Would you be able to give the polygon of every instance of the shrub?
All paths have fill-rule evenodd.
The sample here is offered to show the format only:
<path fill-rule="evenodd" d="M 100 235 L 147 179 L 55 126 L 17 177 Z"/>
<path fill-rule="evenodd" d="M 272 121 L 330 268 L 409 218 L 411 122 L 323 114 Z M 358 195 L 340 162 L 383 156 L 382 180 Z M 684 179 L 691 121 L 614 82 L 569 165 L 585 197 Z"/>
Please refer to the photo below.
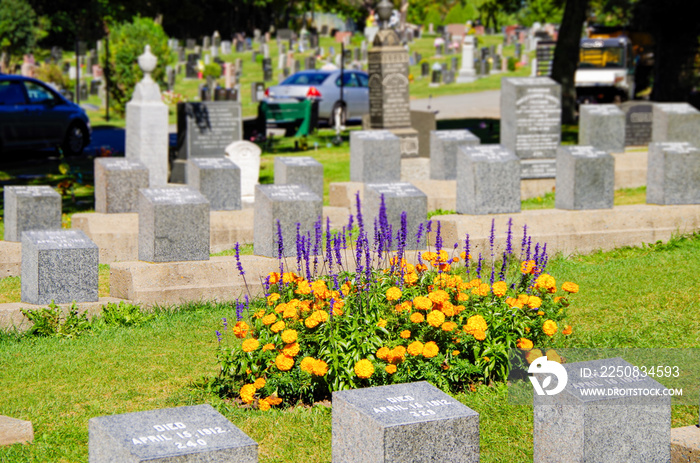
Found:
<path fill-rule="evenodd" d="M 78 336 L 86 331 L 90 330 L 90 324 L 85 311 L 81 315 L 76 305 L 72 304 L 68 312 L 64 317 L 61 309 L 53 301 L 47 308 L 37 309 L 21 309 L 22 314 L 34 323 L 27 333 L 28 336 L 48 337 L 52 336 L 72 338 Z"/>
<path fill-rule="evenodd" d="M 124 116 L 126 104 L 131 98 L 136 84 L 142 79 L 143 75 L 138 65 L 138 57 L 143 54 L 145 45 L 150 45 L 151 51 L 157 58 L 157 65 L 151 76 L 161 87 L 166 87 L 165 76 L 165 68 L 173 60 L 167 42 L 168 38 L 160 25 L 148 18 L 134 17 L 133 22 L 120 24 L 110 30 L 109 56 L 105 57 L 108 61 L 110 82 L 109 87 L 112 109 L 119 114 Z"/>
<path fill-rule="evenodd" d="M 64 89 L 69 88 L 70 83 L 70 79 L 64 75 L 58 65 L 47 63 L 41 63 L 35 70 L 36 77 L 41 80 L 53 84 L 60 89 Z"/>

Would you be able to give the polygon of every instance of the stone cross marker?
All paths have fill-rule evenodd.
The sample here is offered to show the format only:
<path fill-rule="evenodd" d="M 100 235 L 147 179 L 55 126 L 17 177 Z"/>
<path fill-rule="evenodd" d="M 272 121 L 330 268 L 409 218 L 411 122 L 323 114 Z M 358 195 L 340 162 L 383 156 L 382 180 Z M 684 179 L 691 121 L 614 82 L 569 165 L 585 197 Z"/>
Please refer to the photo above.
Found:
<path fill-rule="evenodd" d="M 688 103 L 656 103 L 653 110 L 652 135 L 653 142 L 687 142 L 691 143 L 695 146 L 700 146 L 700 112 Z"/>
<path fill-rule="evenodd" d="M 579 107 L 580 111 L 579 122 L 579 137 L 578 141 L 579 145 L 588 146 L 592 146 L 598 149 L 616 153 L 624 152 L 625 144 L 625 113 L 614 104 L 602 104 L 600 105 L 582 105 Z"/>
<path fill-rule="evenodd" d="M 400 182 L 401 168 L 401 151 L 399 138 L 388 130 L 371 130 L 369 131 L 352 131 L 350 135 L 350 178 L 352 182 L 376 183 L 381 182 Z"/>
<path fill-rule="evenodd" d="M 520 162 L 513 152 L 501 145 L 460 146 L 457 156 L 457 190 L 456 211 L 460 214 L 487 214 L 520 212 L 521 207 L 520 192 Z"/>
<path fill-rule="evenodd" d="M 426 382 L 411 383 L 332 392 L 332 462 L 337 463 L 365 463 L 414 462 L 475 463 L 479 461 L 479 414 Z"/>
<path fill-rule="evenodd" d="M 457 152 L 459 147 L 465 145 L 479 145 L 481 140 L 469 131 L 465 129 L 463 130 L 451 130 L 431 131 L 430 136 L 430 178 L 436 180 L 455 180 L 457 177 L 456 162 Z"/>
<path fill-rule="evenodd" d="M 661 142 L 649 144 L 647 175 L 647 203 L 654 204 L 700 204 L 700 149 L 695 145 L 685 142 Z"/>
<path fill-rule="evenodd" d="M 209 202 L 211 210 L 241 210 L 241 169 L 228 158 L 193 158 L 188 161 L 187 168 L 187 184 L 194 189 L 200 191 Z"/>
<path fill-rule="evenodd" d="M 579 210 L 588 209 L 609 209 L 613 207 L 614 197 L 614 183 L 615 159 L 607 152 L 591 146 L 561 146 L 558 150 L 556 161 L 557 165 L 555 207 L 559 209 Z"/>
<path fill-rule="evenodd" d="M 255 442 L 210 405 L 197 405 L 91 418 L 88 423 L 89 433 L 89 463 L 118 463 L 122 462 L 145 463 L 165 463 L 169 462 L 190 463 L 208 462 L 215 463 L 233 462 L 238 463 L 258 463 L 258 446 Z"/>
<path fill-rule="evenodd" d="M 139 260 L 151 262 L 161 262 L 209 260 L 210 239 L 210 213 L 209 202 L 200 192 L 188 187 L 162 187 L 139 190 L 139 221 L 138 250 Z"/>
<path fill-rule="evenodd" d="M 420 224 L 426 222 L 427 212 L 427 195 L 410 183 L 400 182 L 402 183 L 376 183 L 366 184 L 364 195 L 364 215 L 369 224 L 370 237 L 376 236 L 374 222 L 376 218 L 381 231 L 379 219 L 382 196 L 384 200 L 387 223 L 391 228 L 392 238 L 392 250 L 398 247 L 397 233 L 401 230 L 401 214 L 406 211 L 406 249 L 423 249 L 425 245 L 425 232 L 418 243 L 416 237 Z"/>
<path fill-rule="evenodd" d="M 56 304 L 75 302 L 93 302 L 98 300 L 98 276 L 99 248 L 80 230 L 47 230 L 24 232 L 22 236 L 21 289 L 22 302 L 34 304 L 49 304 L 53 300 Z"/>
<path fill-rule="evenodd" d="M 274 176 L 275 184 L 296 184 L 305 186 L 321 198 L 323 198 L 324 185 L 323 180 L 323 165 L 311 157 L 305 157 L 291 156 L 285 157 L 277 156 L 274 161 Z"/>
<path fill-rule="evenodd" d="M 593 462 L 629 462 L 666 463 L 670 461 L 671 397 L 664 394 L 665 387 L 650 377 L 626 377 L 601 378 L 606 371 L 630 371 L 634 366 L 620 358 L 580 362 L 561 365 L 567 374 L 567 382 L 563 391 L 553 395 L 534 395 L 534 433 L 533 458 L 535 463 L 554 462 L 566 463 Z M 655 390 L 657 395 L 633 395 L 635 390 Z M 614 388 L 624 393 L 613 396 L 603 394 Z M 534 374 L 541 383 L 546 375 Z M 592 395 L 594 390 L 602 395 Z"/>
<path fill-rule="evenodd" d="M 95 211 L 101 213 L 129 213 L 138 211 L 138 189 L 149 187 L 149 178 L 148 169 L 141 161 L 122 158 L 95 158 L 94 163 L 95 187 Z"/>
<path fill-rule="evenodd" d="M 52 188 L 48 186 L 4 186 L 4 240 L 20 242 L 22 232 L 32 230 L 61 230 L 62 218 L 62 209 L 61 196 Z"/>

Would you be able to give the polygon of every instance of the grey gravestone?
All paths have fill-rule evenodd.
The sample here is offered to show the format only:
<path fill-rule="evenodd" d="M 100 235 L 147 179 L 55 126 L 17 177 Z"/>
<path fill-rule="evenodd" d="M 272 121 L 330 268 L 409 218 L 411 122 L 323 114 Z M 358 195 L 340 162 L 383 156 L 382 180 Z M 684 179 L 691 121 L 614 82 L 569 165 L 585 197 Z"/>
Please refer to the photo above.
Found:
<path fill-rule="evenodd" d="M 304 186 L 323 199 L 324 182 L 323 181 L 323 165 L 311 157 L 295 157 L 275 157 L 274 164 L 274 178 L 275 184 L 281 185 L 290 184 L 295 184 Z"/>
<path fill-rule="evenodd" d="M 457 164 L 456 209 L 458 214 L 484 214 L 521 212 L 520 187 L 520 162 L 513 152 L 501 145 L 460 146 L 457 156 Z"/>
<path fill-rule="evenodd" d="M 630 376 L 600 377 L 607 372 L 631 370 L 633 366 L 621 358 L 606 359 L 566 364 L 562 365 L 568 376 L 567 383 L 563 391 L 553 395 L 534 395 L 534 429 L 533 456 L 534 462 L 578 463 L 583 462 L 629 462 L 670 463 L 671 397 L 663 394 L 665 387 L 648 376 L 635 378 Z M 616 396 L 594 395 L 593 391 L 604 393 L 614 388 L 622 392 Z M 645 389 L 661 395 L 652 396 L 633 395 Z M 544 381 L 544 375 L 535 374 L 539 383 Z"/>
<path fill-rule="evenodd" d="M 657 142 L 689 142 L 696 146 L 700 146 L 700 112 L 688 103 L 655 103 L 653 111 L 652 141 Z"/>
<path fill-rule="evenodd" d="M 94 165 L 95 187 L 94 191 L 95 201 L 95 211 L 101 213 L 125 213 L 138 211 L 138 189 L 149 187 L 149 175 L 148 170 L 142 162 L 123 158 L 95 158 Z"/>
<path fill-rule="evenodd" d="M 322 217 L 322 199 L 306 187 L 299 185 L 255 185 L 254 231 L 254 254 L 271 257 L 279 257 L 278 222 L 280 226 L 284 248 L 283 255 L 288 257 L 296 255 L 296 236 L 298 223 L 300 233 L 305 234 L 308 230 L 313 233 L 314 223 Z"/>
<path fill-rule="evenodd" d="M 556 178 L 556 158 L 552 158 L 550 159 L 537 159 L 521 160 L 520 164 L 521 168 L 521 179 Z"/>
<path fill-rule="evenodd" d="M 379 218 L 382 195 L 384 199 L 387 223 L 391 226 L 392 242 L 392 250 L 397 248 L 397 234 L 401 229 L 401 214 L 406 211 L 406 249 L 425 249 L 425 235 L 417 242 L 416 237 L 421 223 L 425 223 L 427 216 L 427 195 L 410 183 L 399 182 L 401 183 L 374 183 L 366 184 L 364 195 L 364 215 L 369 224 L 370 236 L 376 236 L 375 229 L 375 218 L 377 224 L 381 225 Z"/>
<path fill-rule="evenodd" d="M 162 262 L 208 260 L 209 256 L 210 223 L 209 204 L 206 198 L 198 191 L 185 187 L 142 188 L 139 192 L 139 231 L 138 238 L 139 260 L 151 262 Z"/>
<path fill-rule="evenodd" d="M 210 405 L 196 405 L 108 416 L 94 417 L 89 420 L 89 463 L 164 463 L 168 462 L 189 463 L 209 462 L 214 463 L 258 463 L 258 444 L 239 429 Z"/>
<path fill-rule="evenodd" d="M 501 90 L 501 112 L 500 143 L 512 151 L 521 159 L 544 158 L 554 158 L 560 141 L 561 133 L 561 89 L 559 84 L 547 77 L 527 77 L 523 78 L 503 78 Z"/>
<path fill-rule="evenodd" d="M 350 181 L 355 182 L 373 183 L 382 182 L 399 182 L 401 172 L 401 147 L 400 140 L 397 136 L 386 130 L 370 130 L 368 131 L 353 131 L 350 135 Z"/>
<path fill-rule="evenodd" d="M 191 158 L 187 164 L 187 184 L 194 189 L 199 191 L 209 202 L 211 210 L 241 210 L 241 170 L 234 162 L 227 158 Z"/>
<path fill-rule="evenodd" d="M 43 231 L 26 231 L 22 235 L 21 286 L 21 301 L 32 304 L 48 304 L 53 301 L 58 304 L 74 302 L 91 302 L 98 301 L 98 278 L 99 248 L 80 230 L 45 230 Z"/>
<path fill-rule="evenodd" d="M 556 161 L 556 184 L 555 207 L 559 209 L 579 210 L 588 209 L 609 209 L 613 207 L 614 193 L 615 158 L 607 152 L 600 150 L 592 146 L 561 146 L 558 150 Z"/>
<path fill-rule="evenodd" d="M 32 230 L 57 230 L 61 228 L 62 218 L 62 208 L 61 197 L 55 190 L 48 186 L 4 186 L 4 240 L 20 242 L 22 232 Z"/>
<path fill-rule="evenodd" d="M 217 101 L 215 102 L 187 103 L 179 103 L 177 116 L 178 126 L 178 159 L 187 159 L 195 157 L 224 157 L 225 149 L 229 144 L 242 138 L 241 104 L 233 101 Z"/>
<path fill-rule="evenodd" d="M 580 113 L 579 120 L 579 131 L 578 144 L 585 146 L 592 146 L 596 148 L 610 152 L 619 153 L 624 152 L 625 146 L 625 113 L 614 104 L 601 104 L 599 105 L 581 105 L 579 108 Z"/>
<path fill-rule="evenodd" d="M 457 154 L 459 146 L 468 145 L 480 145 L 480 140 L 468 130 L 442 130 L 442 131 L 430 131 L 430 178 L 436 180 L 454 180 L 457 178 L 456 161 Z"/>
<path fill-rule="evenodd" d="M 620 107 L 625 113 L 625 146 L 647 146 L 652 140 L 652 126 L 653 104 L 649 102 L 635 101 L 629 101 L 621 104 Z"/>
<path fill-rule="evenodd" d="M 698 147 L 686 142 L 662 142 L 649 144 L 647 172 L 647 203 L 656 204 L 700 204 L 700 151 Z"/>
<path fill-rule="evenodd" d="M 253 103 L 255 103 L 263 100 L 264 98 L 265 85 L 264 82 L 252 82 L 251 85 L 251 99 Z"/>
<path fill-rule="evenodd" d="M 332 463 L 367 463 L 414 462 L 475 463 L 479 461 L 480 450 L 479 435 L 479 414 L 426 382 L 409 383 L 332 392 Z"/>

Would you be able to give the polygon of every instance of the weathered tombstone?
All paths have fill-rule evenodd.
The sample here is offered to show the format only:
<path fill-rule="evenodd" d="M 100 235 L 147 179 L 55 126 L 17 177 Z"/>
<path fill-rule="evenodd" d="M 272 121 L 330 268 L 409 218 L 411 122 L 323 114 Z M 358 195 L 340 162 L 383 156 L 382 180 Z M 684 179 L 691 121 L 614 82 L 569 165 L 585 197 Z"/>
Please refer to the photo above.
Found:
<path fill-rule="evenodd" d="M 337 463 L 357 463 L 374 462 L 378 463 L 432 461 L 444 463 L 478 463 L 480 453 L 479 428 L 479 414 L 425 381 L 333 392 L 332 397 L 332 462 Z"/>
<path fill-rule="evenodd" d="M 443 130 L 439 131 L 435 130 L 430 132 L 430 178 L 436 180 L 456 180 L 457 176 L 457 154 L 460 146 L 471 145 L 480 145 L 480 139 L 474 135 L 468 130 Z"/>
<path fill-rule="evenodd" d="M 653 103 L 640 101 L 629 101 L 621 104 L 620 107 L 625 113 L 625 146 L 647 146 L 652 140 L 652 119 Z"/>
<path fill-rule="evenodd" d="M 195 39 L 187 39 L 186 42 L 186 49 L 191 50 L 193 50 L 196 45 L 196 43 Z"/>
<path fill-rule="evenodd" d="M 460 214 L 472 214 L 476 215 L 520 212 L 521 208 L 520 187 L 520 166 L 519 160 L 512 151 L 501 145 L 476 145 L 472 146 L 461 146 L 457 155 L 456 211 Z"/>
<path fill-rule="evenodd" d="M 82 302 L 93 302 L 98 300 L 98 278 L 99 248 L 80 230 L 43 230 L 41 231 L 27 231 L 22 234 L 21 287 L 21 300 L 26 303 L 35 304 Z"/>
<path fill-rule="evenodd" d="M 373 183 L 388 182 L 396 182 L 400 181 L 401 165 L 400 139 L 388 130 L 370 130 L 368 131 L 352 131 L 350 135 L 350 181 L 355 182 Z"/>
<path fill-rule="evenodd" d="M 155 69 L 157 59 L 150 51 L 150 46 L 146 45 L 144 52 L 138 59 L 138 64 L 144 74 L 142 81 L 137 84 L 131 100 L 126 104 L 126 128 L 125 132 L 126 158 L 141 161 L 149 170 L 149 185 L 153 187 L 167 184 L 168 178 L 169 147 L 168 126 L 168 107 L 163 102 L 158 84 L 152 80 L 150 73 Z"/>
<path fill-rule="evenodd" d="M 559 209 L 579 210 L 590 209 L 609 209 L 613 207 L 614 195 L 615 158 L 607 152 L 591 146 L 560 146 L 557 153 L 556 164 L 556 184 L 555 207 Z"/>
<path fill-rule="evenodd" d="M 191 158 L 187 164 L 186 179 L 189 186 L 198 191 L 209 201 L 210 210 L 241 210 L 241 169 L 228 158 Z"/>
<path fill-rule="evenodd" d="M 279 250 L 283 247 L 283 256 L 296 256 L 297 223 L 299 225 L 299 233 L 305 234 L 314 229 L 314 223 L 322 217 L 322 199 L 306 187 L 299 185 L 257 185 L 255 189 L 254 234 L 254 254 L 270 257 L 280 257 Z M 280 244 L 278 235 L 281 230 L 282 242 Z"/>
<path fill-rule="evenodd" d="M 198 78 L 198 73 L 197 62 L 199 59 L 199 55 L 195 54 L 188 54 L 187 57 L 187 62 L 185 68 L 185 78 Z"/>
<path fill-rule="evenodd" d="M 653 117 L 652 140 L 655 142 L 687 142 L 692 143 L 695 147 L 700 147 L 700 112 L 688 103 L 655 103 L 653 111 Z"/>
<path fill-rule="evenodd" d="M 610 378 L 600 376 L 606 371 L 631 371 L 637 368 L 621 358 L 608 359 L 562 364 L 567 380 L 566 385 L 561 392 L 551 395 L 534 394 L 533 445 L 533 459 L 535 463 L 554 462 L 566 463 L 591 462 L 623 462 L 670 463 L 671 397 L 665 393 L 665 387 L 648 376 L 616 375 Z M 534 372 L 538 382 L 544 380 L 544 376 L 539 376 Z M 652 391 L 647 395 L 637 394 L 643 390 Z M 555 389 L 551 387 L 545 392 Z"/>
<path fill-rule="evenodd" d="M 402 182 L 394 183 L 369 183 L 365 185 L 364 198 L 364 215 L 370 224 L 369 229 L 371 237 L 381 236 L 383 227 L 383 218 L 380 218 L 381 203 L 383 198 L 388 229 L 383 230 L 391 233 L 391 249 L 397 249 L 398 242 L 397 234 L 401 229 L 401 213 L 406 212 L 406 236 L 405 249 L 423 249 L 425 245 L 425 235 L 418 243 L 416 238 L 420 225 L 426 221 L 427 213 L 427 195 L 410 183 Z M 380 226 L 378 230 L 374 229 L 376 225 Z"/>
<path fill-rule="evenodd" d="M 256 103 L 263 100 L 264 98 L 265 85 L 264 82 L 251 82 L 251 99 L 253 103 Z"/>
<path fill-rule="evenodd" d="M 436 87 L 440 85 L 442 80 L 442 66 L 438 63 L 434 63 L 431 69 L 432 71 L 430 87 Z"/>
<path fill-rule="evenodd" d="M 275 184 L 281 185 L 290 184 L 296 184 L 304 186 L 323 199 L 324 182 L 323 181 L 323 165 L 311 157 L 285 156 L 276 156 L 274 162 L 274 178 Z"/>
<path fill-rule="evenodd" d="M 579 110 L 579 134 L 578 145 L 592 146 L 601 150 L 617 153 L 624 152 L 625 144 L 625 117 L 624 112 L 615 105 L 611 104 L 603 104 L 599 105 L 580 105 Z"/>
<path fill-rule="evenodd" d="M 61 230 L 62 218 L 62 207 L 61 196 L 52 188 L 48 186 L 8 186 L 4 186 L 4 240 L 17 242 L 21 241 L 21 236 L 23 232 L 34 230 Z"/>
<path fill-rule="evenodd" d="M 259 146 L 248 141 L 242 140 L 231 144 L 225 148 L 226 157 L 235 163 L 241 170 L 241 195 L 243 203 L 252 204 L 255 193 L 255 186 L 259 183 L 259 179 L 261 158 L 261 150 Z"/>
<path fill-rule="evenodd" d="M 210 41 L 210 37 L 208 36 L 204 36 L 202 42 L 202 49 L 206 50 L 207 49 L 209 48 L 211 44 Z"/>
<path fill-rule="evenodd" d="M 123 158 L 94 158 L 94 169 L 95 185 L 94 189 L 95 203 L 95 211 L 99 213 L 126 213 L 138 211 L 138 189 L 149 187 L 149 179 L 148 170 L 142 162 Z"/>
<path fill-rule="evenodd" d="M 450 70 L 448 70 L 443 73 L 443 83 L 448 84 L 454 83 L 455 79 L 455 75 L 454 71 Z"/>
<path fill-rule="evenodd" d="M 210 223 L 209 204 L 207 200 L 200 192 L 188 187 L 162 187 L 142 189 L 139 192 L 139 221 L 138 250 L 139 260 L 150 262 L 163 262 L 209 260 Z"/>
<path fill-rule="evenodd" d="M 314 70 L 316 67 L 316 60 L 315 56 L 308 56 L 305 61 L 305 66 L 307 70 Z"/>
<path fill-rule="evenodd" d="M 700 149 L 695 145 L 685 142 L 654 142 L 649 145 L 647 172 L 647 203 L 668 205 L 675 204 L 700 204 Z"/>
<path fill-rule="evenodd" d="M 89 433 L 89 463 L 133 462 L 138 463 L 163 463 L 176 461 L 181 463 L 216 462 L 258 463 L 258 444 L 211 406 L 207 404 L 155 410 L 140 412 L 91 418 L 88 423 Z"/>
<path fill-rule="evenodd" d="M 428 62 L 424 62 L 422 63 L 421 64 L 421 77 L 423 77 L 424 78 L 429 76 L 430 72 L 430 67 Z"/>
<path fill-rule="evenodd" d="M 223 40 L 225 41 L 221 41 L 220 49 L 222 55 L 226 55 L 231 54 L 232 50 L 232 42 L 227 40 Z"/>
<path fill-rule="evenodd" d="M 418 157 L 426 158 L 430 158 L 430 132 L 437 129 L 436 117 L 435 113 L 431 111 L 425 111 L 411 110 L 411 125 L 417 130 L 419 146 L 419 150 Z"/>

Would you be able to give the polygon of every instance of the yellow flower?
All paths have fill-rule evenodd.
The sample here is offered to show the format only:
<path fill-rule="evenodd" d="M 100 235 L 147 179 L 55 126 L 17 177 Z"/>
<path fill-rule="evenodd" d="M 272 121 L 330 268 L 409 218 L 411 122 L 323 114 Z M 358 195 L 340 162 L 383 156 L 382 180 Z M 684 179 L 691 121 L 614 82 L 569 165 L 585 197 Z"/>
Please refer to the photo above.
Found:
<path fill-rule="evenodd" d="M 397 346 L 391 350 L 388 355 L 387 360 L 389 363 L 396 364 L 403 362 L 405 358 L 406 350 L 405 346 Z"/>
<path fill-rule="evenodd" d="M 470 334 L 472 334 L 476 340 L 481 341 L 483 341 L 484 340 L 486 336 L 485 331 L 477 330 Z"/>
<path fill-rule="evenodd" d="M 562 359 L 561 358 L 555 350 L 551 349 L 550 349 L 545 354 L 548 360 L 553 361 L 558 363 L 562 363 Z"/>
<path fill-rule="evenodd" d="M 488 295 L 490 291 L 490 289 L 489 285 L 485 283 L 482 283 L 477 286 L 472 288 L 472 294 L 483 297 Z"/>
<path fill-rule="evenodd" d="M 546 314 L 545 313 L 544 311 L 538 311 L 537 314 L 538 316 L 542 316 Z"/>
<path fill-rule="evenodd" d="M 269 306 L 272 306 L 276 301 L 280 299 L 280 294 L 276 293 L 271 293 L 267 298 L 267 302 Z"/>
<path fill-rule="evenodd" d="M 424 321 L 424 315 L 418 312 L 413 312 L 410 317 L 410 321 L 414 323 L 420 323 Z"/>
<path fill-rule="evenodd" d="M 436 356 L 438 354 L 439 350 L 439 349 L 436 343 L 432 341 L 429 341 L 424 345 L 422 353 L 424 357 L 428 358 L 432 358 Z"/>
<path fill-rule="evenodd" d="M 298 343 L 294 342 L 294 343 L 287 344 L 282 348 L 281 352 L 286 355 L 290 357 L 294 357 L 298 354 L 300 350 L 300 346 Z"/>
<path fill-rule="evenodd" d="M 440 309 L 445 316 L 449 316 L 450 317 L 456 315 L 458 312 L 458 308 L 451 303 L 452 302 L 446 301 L 441 304 L 441 308 Z"/>
<path fill-rule="evenodd" d="M 283 321 L 279 321 L 275 323 L 270 327 L 270 328 L 273 333 L 277 333 L 281 331 L 285 328 L 285 322 Z"/>
<path fill-rule="evenodd" d="M 362 359 L 356 363 L 354 367 L 354 371 L 357 376 L 361 378 L 367 378 L 371 377 L 374 372 L 374 367 L 371 362 L 367 359 Z"/>
<path fill-rule="evenodd" d="M 267 381 L 263 378 L 257 378 L 253 384 L 256 389 L 259 389 L 265 386 L 266 382 Z"/>
<path fill-rule="evenodd" d="M 542 328 L 543 332 L 548 336 L 553 336 L 557 331 L 557 326 L 555 322 L 551 320 L 546 320 L 543 325 Z"/>
<path fill-rule="evenodd" d="M 536 266 L 536 264 L 534 260 L 529 260 L 527 261 L 523 261 L 521 265 L 521 273 L 525 274 L 534 273 Z"/>
<path fill-rule="evenodd" d="M 412 285 L 416 283 L 418 278 L 417 274 L 414 272 L 406 272 L 404 275 L 404 283 L 408 286 Z"/>
<path fill-rule="evenodd" d="M 296 281 L 298 277 L 295 273 L 291 272 L 285 272 L 283 275 L 282 280 L 284 284 L 288 284 Z"/>
<path fill-rule="evenodd" d="M 377 322 L 377 326 L 381 328 L 385 328 L 387 324 L 387 321 L 385 319 L 381 319 Z"/>
<path fill-rule="evenodd" d="M 392 364 L 389 364 L 385 366 L 385 371 L 389 374 L 394 374 L 397 370 L 397 369 L 396 365 Z"/>
<path fill-rule="evenodd" d="M 535 360 L 543 355 L 541 351 L 538 349 L 533 349 L 528 352 L 525 357 L 528 364 L 530 364 Z"/>
<path fill-rule="evenodd" d="M 457 324 L 453 322 L 449 321 L 442 324 L 441 328 L 443 331 L 450 332 L 454 330 L 457 326 Z"/>
<path fill-rule="evenodd" d="M 466 251 L 462 251 L 460 254 L 460 257 L 464 260 L 466 261 L 470 259 L 471 257 L 471 255 L 467 254 Z"/>
<path fill-rule="evenodd" d="M 400 313 L 401 312 L 410 310 L 410 309 L 412 305 L 411 301 L 405 301 L 403 302 L 395 305 L 395 308 L 396 312 Z"/>
<path fill-rule="evenodd" d="M 440 289 L 429 293 L 428 297 L 433 303 L 438 304 L 443 302 L 449 300 L 449 294 L 445 291 Z"/>
<path fill-rule="evenodd" d="M 273 323 L 277 320 L 277 316 L 274 314 L 268 314 L 262 318 L 262 321 L 264 325 L 269 325 Z"/>
<path fill-rule="evenodd" d="M 469 295 L 465 293 L 461 293 L 461 291 L 457 296 L 457 301 L 460 302 L 464 302 L 468 300 L 469 299 Z"/>
<path fill-rule="evenodd" d="M 492 289 L 493 294 L 499 297 L 503 297 L 506 293 L 507 289 L 507 285 L 504 281 L 500 281 L 493 284 Z"/>
<path fill-rule="evenodd" d="M 233 328 L 233 332 L 236 337 L 242 339 L 246 337 L 250 328 L 249 327 L 244 321 L 238 321 Z"/>
<path fill-rule="evenodd" d="M 274 350 L 275 348 L 274 344 L 270 343 L 264 345 L 262 350 L 265 351 Z"/>
<path fill-rule="evenodd" d="M 408 345 L 407 351 L 410 355 L 417 356 L 422 354 L 423 350 L 423 345 L 424 344 L 419 341 L 415 341 L 412 343 Z"/>
<path fill-rule="evenodd" d="M 294 363 L 294 359 L 291 357 L 281 353 L 277 356 L 275 360 L 275 364 L 280 371 L 288 371 L 293 367 Z"/>
<path fill-rule="evenodd" d="M 266 411 L 270 409 L 271 405 L 267 399 L 262 399 L 258 401 L 258 408 L 262 411 Z"/>
<path fill-rule="evenodd" d="M 313 374 L 317 376 L 321 376 L 321 377 L 326 375 L 328 371 L 328 366 L 326 362 L 322 360 L 319 359 L 314 362 L 313 367 Z"/>
<path fill-rule="evenodd" d="M 549 274 L 543 273 L 536 278 L 535 285 L 535 289 L 543 289 L 548 292 L 552 293 L 556 292 L 556 282 L 554 278 Z"/>
<path fill-rule="evenodd" d="M 273 406 L 282 403 L 282 399 L 278 397 L 275 396 L 271 396 L 266 399 L 268 403 Z"/>
<path fill-rule="evenodd" d="M 567 292 L 572 293 L 577 293 L 579 290 L 579 286 L 576 284 L 572 282 L 566 282 L 562 285 L 562 289 Z"/>
<path fill-rule="evenodd" d="M 296 330 L 289 329 L 282 331 L 281 337 L 282 341 L 288 344 L 295 342 L 297 340 L 298 334 Z"/>
<path fill-rule="evenodd" d="M 542 302 L 541 298 L 540 298 L 536 296 L 530 296 L 528 299 L 527 304 L 529 308 L 534 309 L 538 308 L 541 306 Z"/>
<path fill-rule="evenodd" d="M 452 353 L 453 356 L 458 356 L 460 353 L 460 351 L 458 350 L 453 350 Z"/>
<path fill-rule="evenodd" d="M 429 324 L 434 327 L 440 327 L 445 320 L 445 315 L 441 312 L 437 310 L 433 310 L 428 314 L 426 319 Z"/>
<path fill-rule="evenodd" d="M 404 339 L 406 339 L 410 338 L 411 334 L 411 331 L 409 330 L 404 330 L 400 333 L 400 337 Z"/>
<path fill-rule="evenodd" d="M 423 296 L 419 296 L 415 298 L 414 297 L 413 303 L 414 307 L 418 310 L 430 310 L 432 307 L 432 301 L 427 297 Z"/>
<path fill-rule="evenodd" d="M 255 313 L 254 318 L 262 318 L 264 316 L 265 312 L 266 311 L 262 310 L 263 309 L 259 310 Z"/>
<path fill-rule="evenodd" d="M 301 361 L 300 366 L 301 370 L 307 373 L 312 374 L 314 370 L 315 360 L 314 358 L 310 357 L 306 357 Z"/>
<path fill-rule="evenodd" d="M 437 259 L 437 254 L 433 252 L 429 251 L 422 253 L 422 259 L 430 262 L 436 259 Z"/>
<path fill-rule="evenodd" d="M 295 294 L 303 295 L 307 295 L 311 293 L 311 286 L 308 281 L 304 280 L 302 280 L 297 283 L 297 287 L 295 291 Z"/>
<path fill-rule="evenodd" d="M 256 390 L 255 386 L 252 384 L 247 384 L 242 386 L 239 392 L 241 398 L 244 403 L 253 403 L 254 397 Z"/>
<path fill-rule="evenodd" d="M 517 348 L 525 350 L 528 350 L 533 348 L 533 342 L 526 338 L 521 338 L 517 341 L 516 346 Z"/>
<path fill-rule="evenodd" d="M 392 287 L 388 289 L 386 293 L 386 297 L 388 301 L 395 301 L 401 298 L 402 294 L 401 290 L 397 287 Z"/>
<path fill-rule="evenodd" d="M 572 327 L 568 325 L 567 325 L 563 331 L 562 330 L 562 334 L 566 335 L 570 335 L 572 332 Z"/>
<path fill-rule="evenodd" d="M 277 272 L 272 272 L 268 275 L 269 279 L 269 283 L 271 284 L 275 284 L 279 282 L 280 280 L 280 274 Z"/>
<path fill-rule="evenodd" d="M 488 327 L 486 322 L 484 318 L 480 315 L 474 315 L 467 320 L 467 324 L 462 328 L 466 333 L 471 334 L 475 331 L 486 331 Z"/>
<path fill-rule="evenodd" d="M 341 293 L 345 296 L 347 296 L 350 292 L 352 288 L 351 284 L 348 281 L 341 286 Z"/>
<path fill-rule="evenodd" d="M 252 352 L 256 350 L 259 346 L 260 344 L 258 340 L 253 338 L 249 338 L 251 339 L 248 339 L 242 343 L 242 350 L 245 352 Z"/>
<path fill-rule="evenodd" d="M 390 351 L 390 349 L 386 347 L 381 347 L 376 353 L 376 357 L 382 360 L 386 360 L 388 358 Z"/>

